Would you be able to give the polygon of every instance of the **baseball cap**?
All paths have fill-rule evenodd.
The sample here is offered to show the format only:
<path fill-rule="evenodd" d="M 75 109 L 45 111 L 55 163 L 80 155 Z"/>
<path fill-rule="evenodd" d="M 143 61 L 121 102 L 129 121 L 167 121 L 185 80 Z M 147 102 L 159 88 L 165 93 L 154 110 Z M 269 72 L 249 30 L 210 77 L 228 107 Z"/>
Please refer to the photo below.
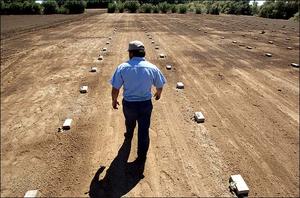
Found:
<path fill-rule="evenodd" d="M 144 51 L 145 49 L 144 45 L 141 41 L 135 40 L 136 41 L 132 41 L 129 43 L 128 50 L 129 51 Z"/>

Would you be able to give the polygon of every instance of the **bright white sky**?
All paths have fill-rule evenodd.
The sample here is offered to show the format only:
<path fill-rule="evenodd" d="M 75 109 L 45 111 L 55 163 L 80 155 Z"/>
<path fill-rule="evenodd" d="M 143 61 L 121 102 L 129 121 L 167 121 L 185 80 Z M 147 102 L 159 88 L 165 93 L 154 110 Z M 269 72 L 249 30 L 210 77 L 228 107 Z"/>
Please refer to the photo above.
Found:
<path fill-rule="evenodd" d="M 265 1 L 266 0 L 256 0 L 256 1 L 260 7 Z M 251 0 L 250 3 L 251 4 L 253 4 L 253 0 Z"/>

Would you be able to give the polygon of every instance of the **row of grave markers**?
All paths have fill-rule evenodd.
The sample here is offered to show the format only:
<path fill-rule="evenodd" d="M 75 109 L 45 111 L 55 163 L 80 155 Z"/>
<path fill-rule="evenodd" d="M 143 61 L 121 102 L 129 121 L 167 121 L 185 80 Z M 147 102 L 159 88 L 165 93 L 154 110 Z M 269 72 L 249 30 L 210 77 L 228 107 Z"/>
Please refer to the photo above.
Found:
<path fill-rule="evenodd" d="M 299 68 L 299 64 L 295 63 L 291 63 L 290 65 L 294 67 L 295 67 Z M 270 53 L 265 53 L 264 55 L 268 57 L 272 57 L 273 55 Z M 267 42 L 270 44 L 274 44 L 274 41 L 270 40 Z M 233 44 L 237 44 L 238 42 L 235 40 L 232 41 Z M 248 46 L 246 46 L 247 49 L 251 49 L 254 47 Z M 289 50 L 290 50 L 294 49 L 293 48 L 289 46 L 290 47 L 285 48 Z M 261 31 L 260 34 L 264 34 L 265 32 L 266 31 Z M 240 46 L 245 46 L 245 45 L 241 43 L 241 44 L 238 45 Z M 225 39 L 224 35 L 223 37 L 222 35 L 221 39 Z M 254 37 L 254 39 L 258 39 L 258 37 Z M 290 40 L 290 38 L 286 38 L 286 40 Z M 196 29 L 199 31 L 201 31 L 201 29 Z M 204 31 L 204 33 L 209 33 L 206 31 Z M 243 37 L 247 36 L 243 34 Z"/>
<path fill-rule="evenodd" d="M 205 121 L 204 114 L 203 116 L 202 112 L 195 112 L 194 114 L 194 118 L 197 123 L 203 123 Z M 151 43 L 154 44 L 155 44 L 155 40 L 154 42 L 153 38 L 149 32 L 148 34 L 148 31 L 143 27 L 142 26 L 142 30 L 144 30 L 144 31 L 148 37 L 150 40 L 151 38 Z M 176 84 L 176 88 L 179 89 L 184 89 L 184 86 L 183 82 L 177 82 Z M 159 56 L 160 59 L 165 59 L 166 57 L 167 56 L 163 53 L 160 53 Z M 167 63 L 166 68 L 167 70 L 171 70 L 172 69 L 172 65 L 168 64 Z M 155 47 L 156 51 L 157 50 L 159 49 L 159 45 L 156 44 Z"/>
<path fill-rule="evenodd" d="M 242 197 L 246 196 L 247 198 L 249 191 L 249 189 L 246 183 L 243 178 L 240 174 L 236 174 L 238 175 L 231 175 L 229 179 L 229 188 L 231 192 L 235 192 L 238 197 Z M 195 112 L 194 114 L 194 118 L 197 123 L 203 123 L 205 120 L 204 115 L 201 113 L 203 112 Z M 176 87 L 178 89 L 184 89 L 184 85 L 183 82 L 177 82 Z M 152 39 L 152 37 L 147 31 L 144 27 L 142 27 L 143 31 L 144 29 L 146 34 L 149 38 L 150 39 Z M 172 68 L 172 66 L 168 64 L 167 63 L 166 68 L 167 70 L 171 70 Z M 159 58 L 166 58 L 166 55 L 164 54 L 159 54 Z M 157 45 L 156 44 L 155 49 L 159 49 L 159 46 Z M 253 48 L 249 46 L 246 48 L 251 49 Z M 153 44 L 155 43 L 153 39 L 151 42 Z M 226 37 L 222 37 L 223 40 Z"/>
<path fill-rule="evenodd" d="M 38 190 L 30 190 L 25 193 L 24 198 L 40 197 L 44 195 Z M 71 127 L 72 119 L 70 118 L 66 118 L 64 122 L 62 128 L 59 128 L 58 132 L 63 132 L 65 130 L 69 130 Z M 79 90 L 81 94 L 82 93 L 87 93 L 88 91 L 88 86 L 86 85 L 82 85 Z M 95 72 L 97 71 L 97 67 L 93 66 L 90 71 L 91 72 Z M 98 58 L 98 60 L 102 60 L 101 61 L 104 59 L 103 54 L 102 56 L 100 51 L 100 54 Z M 102 47 L 102 52 L 106 52 L 107 50 L 107 48 L 105 46 L 103 49 Z M 117 28 L 114 28 L 113 34 L 116 33 Z M 110 41 L 106 41 L 107 46 L 109 43 L 110 45 Z M 112 37 L 108 37 L 109 40 L 112 40 Z"/>
<path fill-rule="evenodd" d="M 67 118 L 64 122 L 62 128 L 59 128 L 59 132 L 63 131 L 64 130 L 69 130 L 71 127 L 72 120 L 71 118 Z M 102 54 L 104 51 L 104 53 L 107 52 L 107 47 L 103 47 L 101 50 L 100 55 L 99 53 L 98 59 L 99 61 L 103 61 L 104 57 Z M 83 94 L 88 92 L 88 86 L 86 85 L 82 85 L 79 90 L 81 94 L 82 93 Z M 92 66 L 90 70 L 90 72 L 97 72 L 97 67 L 93 66 Z M 106 41 L 106 45 L 109 45 L 111 40 L 112 40 L 112 36 L 108 37 L 108 41 Z M 116 33 L 117 29 L 118 28 L 114 28 L 113 33 L 114 34 Z"/>

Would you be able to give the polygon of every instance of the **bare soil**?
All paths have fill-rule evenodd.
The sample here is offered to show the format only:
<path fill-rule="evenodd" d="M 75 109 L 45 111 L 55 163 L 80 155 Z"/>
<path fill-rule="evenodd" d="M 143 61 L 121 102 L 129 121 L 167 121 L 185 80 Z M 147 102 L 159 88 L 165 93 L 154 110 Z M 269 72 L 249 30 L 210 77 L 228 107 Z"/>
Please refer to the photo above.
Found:
<path fill-rule="evenodd" d="M 88 196 L 88 190 L 93 195 L 116 196 L 233 196 L 228 189 L 228 180 L 231 174 L 241 174 L 250 188 L 250 196 L 263 197 L 299 197 L 299 69 L 291 66 L 292 61 L 299 64 L 299 25 L 291 21 L 266 19 L 254 17 L 236 16 L 229 16 L 162 14 L 124 14 L 93 15 L 63 24 L 16 34 L 8 34 L 1 42 L 1 196 L 23 196 L 28 189 L 39 189 L 44 196 L 70 196 L 77 197 Z M 145 45 L 148 60 L 160 68 L 168 80 L 161 99 L 153 102 L 154 106 L 150 130 L 151 142 L 147 160 L 143 172 L 143 178 L 139 174 L 141 170 L 133 162 L 136 157 L 137 137 L 133 138 L 131 146 L 124 141 L 125 128 L 121 105 L 119 110 L 112 110 L 109 80 L 117 65 L 128 59 L 126 48 L 130 40 L 141 40 Z M 57 132 L 66 118 L 72 118 L 73 122 L 70 131 Z M 204 123 L 198 124 L 193 120 L 194 111 L 201 111 L 206 119 Z M 104 46 L 108 48 L 103 61 L 96 60 Z M 79 94 L 80 85 L 89 85 L 88 94 Z M 152 44 L 141 27 L 146 27 L 156 43 Z M 184 90 L 176 90 L 176 84 L 180 80 L 186 85 Z M 89 72 L 91 66 L 99 67 L 97 73 Z M 173 64 L 173 70 L 165 70 L 165 64 Z M 166 59 L 159 59 L 159 53 L 166 53 Z M 12 20 L 4 23 L 9 27 L 13 26 Z M 109 36 L 112 36 L 111 44 L 105 44 Z M 105 170 L 101 173 L 100 166 L 106 166 Z M 264 53 L 271 53 L 273 57 L 267 57 Z M 24 21 L 33 19 L 28 16 Z M 118 30 L 113 34 L 115 26 Z M 156 44 L 161 47 L 156 50 Z M 268 43 L 272 39 L 273 44 Z"/>

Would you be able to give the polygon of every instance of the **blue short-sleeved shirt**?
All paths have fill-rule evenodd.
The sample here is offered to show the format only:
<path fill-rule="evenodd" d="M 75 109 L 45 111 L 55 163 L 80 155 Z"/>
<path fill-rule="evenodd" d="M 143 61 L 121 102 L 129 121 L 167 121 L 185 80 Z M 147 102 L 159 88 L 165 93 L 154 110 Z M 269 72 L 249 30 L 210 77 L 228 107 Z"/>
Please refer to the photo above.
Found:
<path fill-rule="evenodd" d="M 151 88 L 153 84 L 157 88 L 162 88 L 166 82 L 165 78 L 161 72 L 156 66 L 145 60 L 145 58 L 139 57 L 133 57 L 128 61 L 118 66 L 110 81 L 111 84 L 114 88 L 119 89 L 123 86 L 124 91 L 123 96 L 126 101 L 143 101 L 150 100 L 152 97 Z"/>

